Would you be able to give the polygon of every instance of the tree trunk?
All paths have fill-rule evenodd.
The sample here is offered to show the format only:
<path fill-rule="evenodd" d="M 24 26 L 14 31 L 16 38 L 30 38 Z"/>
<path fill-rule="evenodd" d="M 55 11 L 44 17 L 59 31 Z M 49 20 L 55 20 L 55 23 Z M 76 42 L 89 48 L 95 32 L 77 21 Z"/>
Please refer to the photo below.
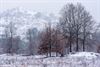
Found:
<path fill-rule="evenodd" d="M 77 32 L 76 43 L 76 52 L 80 51 L 79 50 L 78 39 L 78 34 Z"/>
<path fill-rule="evenodd" d="M 70 52 L 72 52 L 72 42 L 71 44 L 72 40 L 71 31 L 70 33 L 69 42 L 70 48 Z"/>
<path fill-rule="evenodd" d="M 85 51 L 85 40 L 83 40 L 83 51 Z"/>

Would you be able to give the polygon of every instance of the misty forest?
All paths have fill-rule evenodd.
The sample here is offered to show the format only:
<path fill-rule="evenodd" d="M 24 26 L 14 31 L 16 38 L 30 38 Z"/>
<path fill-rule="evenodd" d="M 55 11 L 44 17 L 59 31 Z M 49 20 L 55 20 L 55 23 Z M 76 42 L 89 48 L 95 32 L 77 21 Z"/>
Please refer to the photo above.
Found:
<path fill-rule="evenodd" d="M 48 14 L 39 12 L 31 12 L 22 8 L 16 8 L 10 9 L 1 13 L 0 14 L 0 67 L 100 67 L 100 23 L 96 21 L 90 12 L 80 3 L 75 4 L 71 3 L 67 3 L 67 4 L 63 6 L 60 10 L 58 15 L 56 15 L 52 13 Z"/>

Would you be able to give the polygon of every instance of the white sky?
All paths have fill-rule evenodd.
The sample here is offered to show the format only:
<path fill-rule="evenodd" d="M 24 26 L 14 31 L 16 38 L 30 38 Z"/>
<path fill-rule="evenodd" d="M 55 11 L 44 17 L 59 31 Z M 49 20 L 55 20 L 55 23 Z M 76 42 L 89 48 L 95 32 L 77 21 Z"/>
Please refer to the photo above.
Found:
<path fill-rule="evenodd" d="M 72 3 L 70 2 L 74 3 L 78 3 L 77 2 L 83 3 L 81 4 L 86 7 L 87 11 L 89 11 L 97 22 L 100 22 L 100 0 L 0 0 L 0 11 L 3 11 L 9 9 L 18 7 L 22 7 L 26 9 L 33 10 L 39 12 L 44 12 L 49 13 L 47 12 L 52 13 L 53 12 L 54 13 L 58 13 L 63 6 L 68 3 Z"/>

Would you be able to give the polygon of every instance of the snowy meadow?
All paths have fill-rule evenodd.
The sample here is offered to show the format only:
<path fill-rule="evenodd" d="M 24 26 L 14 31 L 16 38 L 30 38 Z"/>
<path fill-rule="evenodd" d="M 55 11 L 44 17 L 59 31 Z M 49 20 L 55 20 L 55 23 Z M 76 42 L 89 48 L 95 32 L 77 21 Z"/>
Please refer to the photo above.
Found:
<path fill-rule="evenodd" d="M 8 55 L 10 56 L 3 54 L 4 55 L 0 55 L 0 67 L 100 67 L 100 54 L 91 52 L 77 52 L 79 53 L 71 54 L 70 54 L 64 57 L 53 57 L 47 58 L 44 56 L 37 55 L 35 56 L 24 56 L 16 55 L 12 56 Z"/>

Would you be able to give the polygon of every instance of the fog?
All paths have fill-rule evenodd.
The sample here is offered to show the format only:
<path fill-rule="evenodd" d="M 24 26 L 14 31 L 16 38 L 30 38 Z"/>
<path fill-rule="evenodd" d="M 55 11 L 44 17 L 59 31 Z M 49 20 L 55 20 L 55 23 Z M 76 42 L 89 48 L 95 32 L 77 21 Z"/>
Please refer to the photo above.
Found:
<path fill-rule="evenodd" d="M 89 11 L 91 13 L 95 20 L 95 21 L 100 22 L 99 17 L 100 19 L 100 0 L 0 0 L 0 12 L 4 11 L 8 9 L 19 7 L 25 8 L 26 9 L 35 11 L 39 12 L 43 12 L 46 13 L 44 12 L 49 13 L 59 13 L 59 12 L 64 5 L 68 3 L 72 3 L 76 4 L 78 2 L 82 3 L 83 7 L 84 5 L 88 12 Z"/>

